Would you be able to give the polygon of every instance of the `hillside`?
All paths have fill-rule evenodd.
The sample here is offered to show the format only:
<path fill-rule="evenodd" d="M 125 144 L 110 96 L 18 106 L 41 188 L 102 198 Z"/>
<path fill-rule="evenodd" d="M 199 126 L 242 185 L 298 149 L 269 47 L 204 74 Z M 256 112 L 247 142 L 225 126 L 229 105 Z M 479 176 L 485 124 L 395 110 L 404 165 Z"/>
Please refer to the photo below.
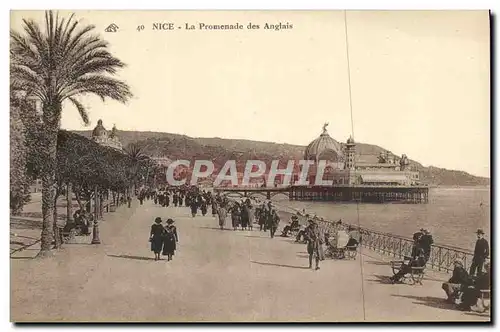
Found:
<path fill-rule="evenodd" d="M 213 160 L 217 170 L 224 164 L 226 160 L 233 159 L 237 160 L 238 169 L 242 170 L 245 161 L 249 159 L 258 159 L 267 163 L 274 159 L 282 160 L 282 166 L 286 165 L 286 161 L 290 159 L 298 160 L 303 158 L 305 146 L 237 139 L 207 138 L 192 138 L 188 136 L 168 133 L 133 131 L 119 131 L 118 134 L 124 147 L 132 143 L 137 143 L 147 155 L 163 155 L 173 159 L 204 159 Z M 474 176 L 463 171 L 451 170 L 431 166 L 425 168 L 418 162 L 410 160 L 411 164 L 421 172 L 421 178 L 423 182 L 433 186 L 490 186 L 490 179 L 488 178 Z M 382 147 L 364 143 L 357 143 L 357 160 L 363 162 L 376 163 L 381 152 L 386 151 Z M 79 134 L 87 137 L 91 137 L 91 131 L 74 131 Z"/>

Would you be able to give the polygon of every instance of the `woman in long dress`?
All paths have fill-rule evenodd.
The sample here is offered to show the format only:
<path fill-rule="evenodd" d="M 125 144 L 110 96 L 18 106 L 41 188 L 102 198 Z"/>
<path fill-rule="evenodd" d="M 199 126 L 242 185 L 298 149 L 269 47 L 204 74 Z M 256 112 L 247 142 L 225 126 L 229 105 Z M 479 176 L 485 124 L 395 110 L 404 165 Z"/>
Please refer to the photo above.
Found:
<path fill-rule="evenodd" d="M 226 206 L 222 205 L 217 209 L 217 211 L 219 222 L 220 229 L 223 230 L 225 225 L 227 214 Z"/>
<path fill-rule="evenodd" d="M 167 219 L 167 225 L 163 228 L 165 229 L 164 233 L 163 254 L 165 256 L 167 256 L 167 261 L 168 261 L 172 260 L 172 256 L 174 255 L 176 248 L 176 244 L 178 241 L 178 236 L 176 228 L 176 226 L 172 224 L 175 222 L 171 219 Z"/>
<path fill-rule="evenodd" d="M 248 206 L 245 202 L 244 204 L 242 204 L 240 211 L 241 224 L 242 230 L 246 230 L 248 226 Z"/>
<path fill-rule="evenodd" d="M 212 210 L 212 214 L 214 218 L 215 217 L 217 213 L 218 208 L 217 205 L 216 201 L 212 199 L 211 206 Z"/>
<path fill-rule="evenodd" d="M 241 219 L 240 214 L 240 208 L 238 203 L 236 201 L 231 209 L 231 215 L 233 230 L 235 230 L 235 232 L 240 224 Z"/>
<path fill-rule="evenodd" d="M 155 261 L 160 260 L 160 254 L 162 250 L 163 240 L 163 235 L 165 230 L 163 226 L 161 224 L 162 221 L 160 217 L 156 217 L 158 218 L 155 218 L 155 222 L 151 227 L 150 235 L 151 251 L 153 251 L 155 255 Z"/>
<path fill-rule="evenodd" d="M 196 200 L 190 200 L 190 204 L 191 212 L 193 219 L 196 215 L 198 210 L 198 204 Z"/>
<path fill-rule="evenodd" d="M 250 230 L 253 230 L 253 226 L 255 218 L 255 210 L 253 206 L 250 201 L 251 200 L 247 200 L 247 206 L 248 222 L 248 226 Z"/>
<path fill-rule="evenodd" d="M 202 215 L 203 216 L 205 216 L 207 212 L 207 203 L 205 199 L 204 198 L 201 202 L 201 207 L 200 207 Z"/>

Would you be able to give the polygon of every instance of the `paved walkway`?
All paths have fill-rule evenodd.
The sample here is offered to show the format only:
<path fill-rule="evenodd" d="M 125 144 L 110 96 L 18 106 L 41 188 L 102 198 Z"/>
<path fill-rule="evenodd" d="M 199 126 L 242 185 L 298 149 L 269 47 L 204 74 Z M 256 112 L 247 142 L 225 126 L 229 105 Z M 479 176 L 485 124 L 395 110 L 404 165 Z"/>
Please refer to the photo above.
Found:
<path fill-rule="evenodd" d="M 323 261 L 319 271 L 309 270 L 305 245 L 293 243 L 293 238 L 280 238 L 270 239 L 268 233 L 253 231 L 220 231 L 213 216 L 190 218 L 188 208 L 160 208 L 147 201 L 144 206 L 122 207 L 115 213 L 106 214 L 101 226 L 101 245 L 69 244 L 53 257 L 44 260 L 16 258 L 11 259 L 11 320 L 16 321 L 138 321 L 142 322 L 179 321 L 303 321 L 311 322 L 370 321 L 485 321 L 491 319 L 485 314 L 459 312 L 445 302 L 440 285 L 445 276 L 430 275 L 425 281 L 423 286 L 395 285 L 385 283 L 386 277 L 391 275 L 390 267 L 376 254 L 363 250 L 363 255 L 354 261 Z M 150 226 L 155 216 L 175 218 L 179 234 L 179 245 L 173 261 L 154 261 L 148 242 Z"/>

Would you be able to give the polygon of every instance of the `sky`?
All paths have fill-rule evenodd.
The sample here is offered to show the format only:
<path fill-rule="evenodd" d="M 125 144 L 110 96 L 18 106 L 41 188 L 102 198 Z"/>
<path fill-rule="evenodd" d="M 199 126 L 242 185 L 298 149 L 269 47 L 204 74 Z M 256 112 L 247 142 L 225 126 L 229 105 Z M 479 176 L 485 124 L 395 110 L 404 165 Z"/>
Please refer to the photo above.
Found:
<path fill-rule="evenodd" d="M 214 137 L 246 139 L 306 145 L 321 133 L 323 124 L 329 122 L 328 133 L 338 141 L 345 141 L 351 134 L 357 142 L 379 145 L 398 155 L 404 154 L 422 164 L 461 170 L 480 176 L 490 176 L 490 84 L 489 17 L 487 11 L 348 11 L 345 16 L 343 11 L 216 12 L 202 11 L 76 11 L 76 17 L 83 24 L 93 24 L 100 35 L 110 43 L 110 51 L 128 65 L 116 75 L 129 84 L 134 96 L 126 105 L 85 95 L 78 99 L 89 109 L 91 125 L 85 128 L 74 106 L 64 104 L 62 127 L 71 130 L 92 129 L 100 118 L 108 129 L 115 124 L 119 130 L 157 131 L 183 134 L 194 137 Z M 22 18 L 30 18 L 43 23 L 44 12 L 12 11 L 11 16 L 11 29 L 22 30 Z M 200 30 L 198 24 L 243 24 L 245 30 Z M 292 24 L 294 28 L 277 31 L 262 29 L 265 24 Z M 174 30 L 153 31 L 153 23 L 174 23 Z M 119 27 L 115 33 L 104 31 L 112 22 Z M 196 30 L 185 30 L 185 23 L 196 25 Z M 248 23 L 260 25 L 260 29 L 246 29 Z M 350 105 L 349 82 L 351 87 L 352 113 Z M 71 12 L 60 12 L 59 16 L 69 16 Z"/>

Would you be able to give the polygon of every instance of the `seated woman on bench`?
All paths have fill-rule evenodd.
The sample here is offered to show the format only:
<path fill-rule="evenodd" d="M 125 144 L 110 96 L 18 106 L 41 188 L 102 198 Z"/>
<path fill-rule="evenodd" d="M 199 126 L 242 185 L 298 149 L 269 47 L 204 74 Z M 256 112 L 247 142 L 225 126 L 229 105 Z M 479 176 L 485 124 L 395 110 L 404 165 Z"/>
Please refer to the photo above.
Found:
<path fill-rule="evenodd" d="M 285 226 L 282 232 L 281 236 L 284 237 L 288 237 L 288 232 L 294 231 L 298 231 L 300 228 L 298 215 L 293 215 L 291 218 L 291 222 L 289 225 Z"/>
<path fill-rule="evenodd" d="M 402 263 L 400 270 L 389 279 L 394 283 L 399 282 L 401 278 L 403 278 L 405 274 L 410 273 L 412 272 L 412 268 L 417 267 L 424 267 L 425 265 L 425 257 L 423 249 L 419 248 L 418 247 L 415 251 L 415 256 L 411 258 L 407 264 Z"/>

